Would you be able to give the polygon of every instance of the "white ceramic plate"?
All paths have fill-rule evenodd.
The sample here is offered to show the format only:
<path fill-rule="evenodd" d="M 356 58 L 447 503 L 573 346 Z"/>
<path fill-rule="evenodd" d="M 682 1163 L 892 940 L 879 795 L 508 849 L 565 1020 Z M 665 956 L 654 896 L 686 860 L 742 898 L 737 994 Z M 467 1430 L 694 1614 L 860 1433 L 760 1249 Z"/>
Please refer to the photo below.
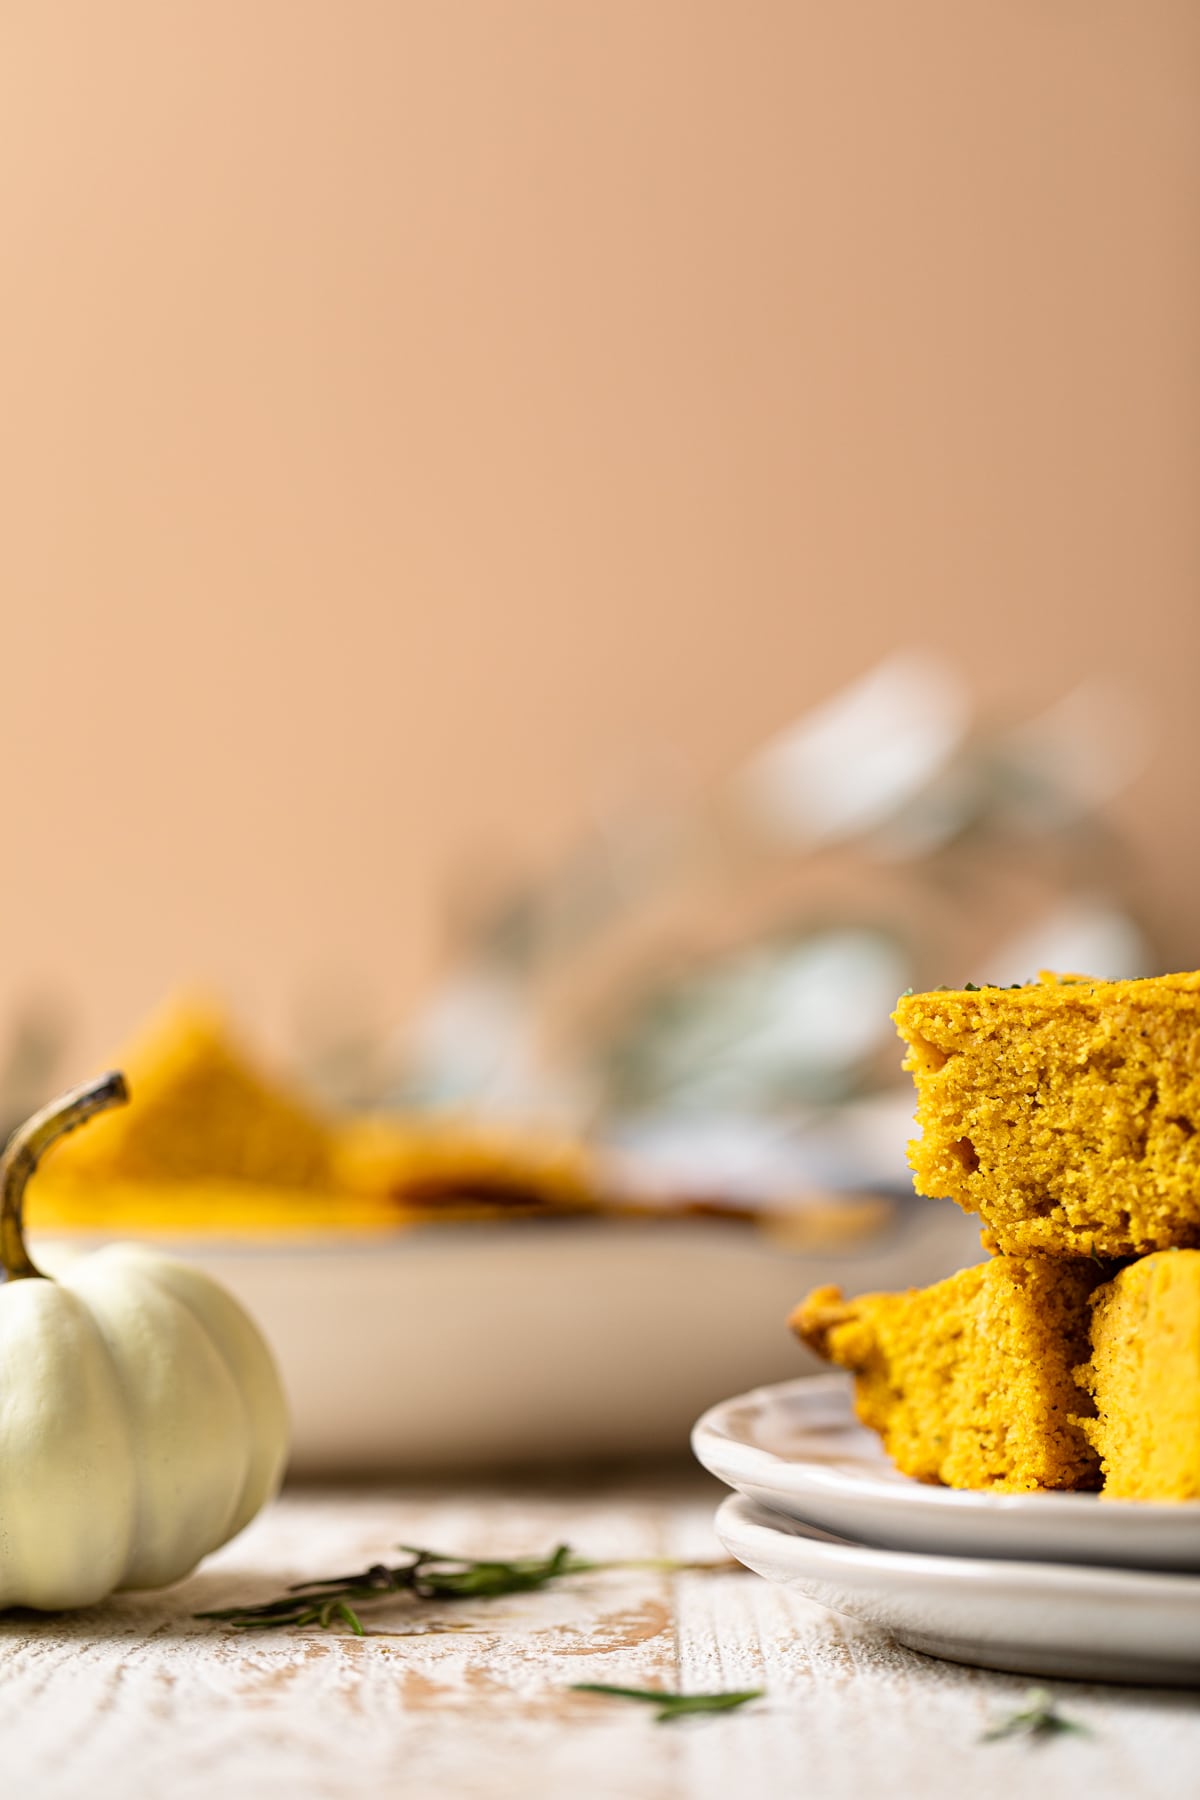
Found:
<path fill-rule="evenodd" d="M 293 1418 L 293 1470 L 305 1473 L 447 1469 L 682 1451 L 697 1413 L 722 1393 L 817 1366 L 786 1328 L 787 1314 L 809 1286 L 832 1280 L 854 1291 L 934 1281 L 978 1256 L 974 1225 L 954 1205 L 898 1203 L 893 1221 L 862 1244 L 834 1250 L 789 1250 L 746 1225 L 715 1221 L 564 1220 L 430 1226 L 388 1238 L 160 1242 L 163 1251 L 192 1259 L 231 1289 L 263 1329 L 279 1360 Z M 83 1237 L 51 1246 L 34 1235 L 33 1252 L 45 1262 L 92 1247 Z"/>
<path fill-rule="evenodd" d="M 742 1495 L 734 1495 L 717 1510 L 716 1531 L 731 1554 L 760 1575 L 793 1588 L 830 1609 L 883 1630 L 911 1649 L 957 1662 L 1030 1675 L 1165 1685 L 1191 1685 L 1200 1680 L 1200 1577 L 960 1557 L 927 1556 L 863 1548 L 760 1509 Z"/>
<path fill-rule="evenodd" d="M 860 1425 L 853 1414 L 851 1377 L 832 1375 L 783 1382 L 722 1402 L 703 1415 L 692 1434 L 697 1458 L 723 1481 L 776 1513 L 869 1545 L 938 1554 L 1055 1561 L 1153 1569 L 1200 1570 L 1200 1502 L 1165 1504 L 1108 1501 L 1091 1494 L 962 1492 L 916 1482 L 896 1471 L 875 1434 Z"/>

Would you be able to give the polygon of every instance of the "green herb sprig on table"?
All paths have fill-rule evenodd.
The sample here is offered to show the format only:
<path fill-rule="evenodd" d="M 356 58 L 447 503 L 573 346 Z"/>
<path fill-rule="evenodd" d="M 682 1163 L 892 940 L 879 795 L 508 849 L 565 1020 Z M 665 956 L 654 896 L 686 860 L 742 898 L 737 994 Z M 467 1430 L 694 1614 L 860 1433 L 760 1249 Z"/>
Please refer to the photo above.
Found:
<path fill-rule="evenodd" d="M 395 1567 L 377 1563 L 362 1572 L 295 1584 L 280 1597 L 265 1604 L 214 1609 L 195 1614 L 197 1618 L 221 1621 L 243 1629 L 314 1625 L 328 1629 L 340 1621 L 359 1637 L 365 1634 L 355 1606 L 405 1593 L 421 1600 L 450 1600 L 494 1597 L 536 1590 L 561 1577 L 606 1566 L 575 1557 L 566 1544 L 560 1544 L 548 1557 L 507 1560 L 471 1560 L 407 1545 L 398 1546 L 411 1560 Z"/>
<path fill-rule="evenodd" d="M 717 1693 L 674 1694 L 661 1690 L 628 1688 L 611 1684 L 583 1682 L 571 1684 L 572 1691 L 581 1692 L 655 1705 L 658 1709 L 655 1716 L 656 1723 L 670 1722 L 687 1716 L 730 1711 L 763 1696 L 763 1689 L 730 1691 Z"/>
<path fill-rule="evenodd" d="M 985 1732 L 981 1741 L 988 1742 L 1016 1736 L 1040 1739 L 1063 1733 L 1088 1734 L 1088 1727 L 1061 1714 L 1052 1695 L 1046 1689 L 1034 1688 L 1025 1694 L 1023 1707 Z"/>
<path fill-rule="evenodd" d="M 595 1561 L 575 1556 L 568 1545 L 560 1544 L 548 1557 L 472 1560 L 408 1545 L 398 1546 L 411 1560 L 396 1566 L 374 1564 L 362 1572 L 294 1584 L 281 1596 L 265 1604 L 206 1610 L 193 1616 L 244 1629 L 315 1626 L 329 1630 L 341 1622 L 359 1637 L 365 1635 L 357 1606 L 407 1593 L 417 1600 L 487 1599 L 537 1590 L 564 1576 L 597 1571 L 640 1568 L 674 1572 L 688 1566 L 723 1568 L 723 1564 L 688 1565 L 667 1559 Z"/>

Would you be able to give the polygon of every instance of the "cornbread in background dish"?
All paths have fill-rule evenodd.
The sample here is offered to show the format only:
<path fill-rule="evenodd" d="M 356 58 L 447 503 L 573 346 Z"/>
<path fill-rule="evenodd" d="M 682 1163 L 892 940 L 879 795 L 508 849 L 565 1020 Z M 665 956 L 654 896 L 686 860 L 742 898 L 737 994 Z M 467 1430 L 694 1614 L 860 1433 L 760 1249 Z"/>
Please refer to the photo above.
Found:
<path fill-rule="evenodd" d="M 866 1294 L 849 1302 L 832 1286 L 815 1290 L 793 1313 L 790 1324 L 813 1352 L 855 1374 L 856 1412 L 863 1423 L 879 1432 L 890 1455 L 903 1474 L 957 1488 L 1018 1491 L 1099 1486 L 1099 1459 L 1076 1415 L 1085 1408 L 1073 1371 L 1088 1355 L 1088 1299 L 1103 1275 L 1092 1262 L 998 1256 L 922 1291 Z"/>
<path fill-rule="evenodd" d="M 670 1189 L 642 1178 L 630 1162 L 558 1129 L 540 1129 L 506 1119 L 431 1113 L 337 1115 L 321 1110 L 257 1064 L 215 1006 L 186 1001 L 169 1007 L 119 1060 L 128 1071 L 133 1102 L 121 1115 L 96 1121 L 94 1149 L 85 1135 L 68 1138 L 48 1156 L 38 1192 L 43 1222 L 94 1229 L 127 1228 L 253 1234 L 321 1230 L 391 1230 L 423 1223 L 519 1220 L 598 1213 L 625 1218 L 717 1217 L 768 1230 L 781 1242 L 836 1246 L 888 1228 L 896 1203 L 885 1196 L 799 1192 L 791 1205 L 757 1206 L 723 1190 L 719 1174 L 698 1189 Z"/>
<path fill-rule="evenodd" d="M 596 1204 L 598 1173 L 594 1158 L 576 1141 L 497 1124 L 436 1118 L 333 1118 L 258 1066 L 216 1007 L 185 1000 L 168 1007 L 119 1059 L 128 1074 L 132 1105 L 96 1122 L 94 1132 L 68 1138 L 47 1157 L 38 1200 L 43 1221 L 60 1225 L 223 1233 L 340 1229 L 392 1229 L 433 1215 L 445 1219 L 584 1210 Z"/>
<path fill-rule="evenodd" d="M 118 1059 L 127 1079 L 133 1104 L 96 1121 L 92 1131 L 67 1138 L 51 1153 L 46 1166 L 57 1176 L 128 1182 L 165 1182 L 217 1179 L 287 1189 L 332 1188 L 334 1133 L 309 1104 L 290 1094 L 282 1083 L 260 1072 L 238 1043 L 234 1032 L 215 1008 L 186 1000 L 169 1006 Z"/>
<path fill-rule="evenodd" d="M 909 1147 L 917 1189 L 925 1195 L 948 1196 L 984 1221 L 986 1245 L 1003 1251 L 1117 1258 L 1200 1242 L 1200 973 L 1111 982 L 1046 974 L 1037 985 L 914 994 L 901 999 L 893 1017 L 910 1051 L 905 1064 L 917 1081 L 919 1138 Z"/>
<path fill-rule="evenodd" d="M 1096 1416 L 1081 1425 L 1100 1455 L 1106 1497 L 1121 1499 L 1200 1500 L 1200 1251 L 1185 1249 L 1155 1253 L 1124 1268 L 1093 1296 L 1090 1359 L 1079 1369 L 1079 1380 L 1094 1400 Z"/>

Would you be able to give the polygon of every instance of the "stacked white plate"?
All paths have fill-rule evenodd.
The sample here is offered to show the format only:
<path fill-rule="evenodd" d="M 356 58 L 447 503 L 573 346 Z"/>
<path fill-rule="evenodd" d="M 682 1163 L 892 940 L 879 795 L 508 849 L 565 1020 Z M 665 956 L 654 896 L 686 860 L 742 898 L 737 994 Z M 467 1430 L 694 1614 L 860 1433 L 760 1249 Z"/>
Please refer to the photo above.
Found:
<path fill-rule="evenodd" d="M 1200 1502 L 1161 1504 L 1109 1501 L 1087 1494 L 960 1492 L 918 1483 L 896 1472 L 876 1437 L 855 1421 L 850 1378 L 838 1375 L 789 1381 L 735 1398 L 710 1409 L 694 1428 L 693 1445 L 700 1462 L 736 1491 L 717 1512 L 717 1531 L 729 1552 L 751 1569 L 848 1616 L 881 1628 L 910 1648 L 959 1662 L 1043 1676 L 1179 1685 L 1200 1682 Z"/>

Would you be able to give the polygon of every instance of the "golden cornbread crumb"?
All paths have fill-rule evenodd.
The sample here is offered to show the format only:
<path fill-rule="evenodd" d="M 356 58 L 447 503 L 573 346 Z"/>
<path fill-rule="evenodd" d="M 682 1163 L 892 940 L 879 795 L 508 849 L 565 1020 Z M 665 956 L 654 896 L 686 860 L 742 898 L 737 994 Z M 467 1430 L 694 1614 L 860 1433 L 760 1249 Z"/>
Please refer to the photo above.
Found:
<path fill-rule="evenodd" d="M 1121 1258 L 1200 1240 L 1200 973 L 1116 982 L 1046 977 L 1040 985 L 916 994 L 902 998 L 894 1015 L 917 1087 L 919 1138 L 909 1146 L 916 1187 L 924 1195 L 952 1198 L 986 1226 L 985 1244 L 1001 1251 Z"/>
<path fill-rule="evenodd" d="M 1200 1249 L 1159 1252 L 1128 1266 L 1094 1294 L 1090 1360 L 1076 1375 L 1095 1403 L 1096 1415 L 1082 1426 L 1102 1458 L 1105 1497 L 1170 1501 L 1200 1499 Z"/>
<path fill-rule="evenodd" d="M 46 1161 L 55 1176 L 133 1181 L 238 1180 L 291 1189 L 330 1186 L 332 1134 L 318 1116 L 280 1085 L 261 1074 L 245 1056 L 218 1015 L 203 1007 L 183 1005 L 170 1009 L 118 1060 L 129 1084 L 130 1104 L 96 1119 L 87 1130 L 63 1140 Z"/>
<path fill-rule="evenodd" d="M 997 1257 L 923 1290 L 871 1294 L 846 1302 L 837 1288 L 818 1288 L 794 1312 L 790 1322 L 799 1337 L 822 1357 L 855 1372 L 856 1411 L 864 1424 L 879 1432 L 898 1469 L 914 1478 L 958 1488 L 1015 1490 L 1097 1487 L 1099 1459 L 1078 1424 L 1081 1400 L 1073 1369 L 1087 1354 L 1088 1297 L 1102 1274 L 1092 1263 L 1032 1257 Z"/>

